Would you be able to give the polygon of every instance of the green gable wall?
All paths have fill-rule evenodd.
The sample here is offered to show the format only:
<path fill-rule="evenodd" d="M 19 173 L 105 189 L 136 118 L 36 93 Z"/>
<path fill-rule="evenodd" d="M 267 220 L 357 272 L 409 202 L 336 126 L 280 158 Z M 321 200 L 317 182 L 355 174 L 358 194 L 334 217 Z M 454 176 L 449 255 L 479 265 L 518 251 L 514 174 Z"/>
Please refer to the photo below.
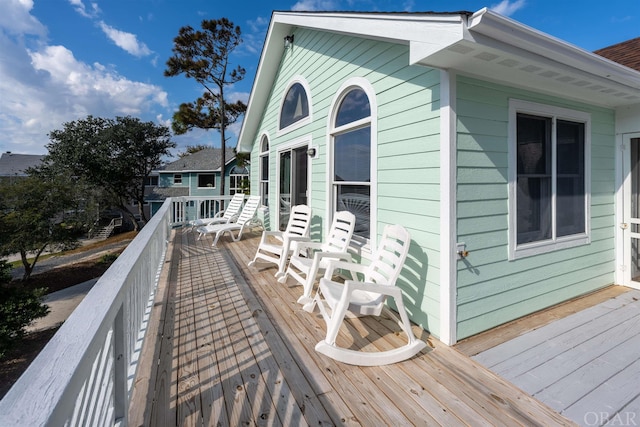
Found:
<path fill-rule="evenodd" d="M 613 111 L 521 91 L 460 76 L 457 80 L 457 222 L 458 242 L 466 242 L 470 255 L 463 261 L 458 261 L 457 282 L 457 300 L 458 340 L 576 296 L 586 293 L 613 283 L 615 264 L 614 244 L 615 148 L 614 132 L 615 118 Z M 511 98 L 585 111 L 591 114 L 591 244 L 510 261 L 508 255 L 508 106 Z"/>
<path fill-rule="evenodd" d="M 409 66 L 408 47 L 315 31 L 296 29 L 294 46 L 284 53 L 278 74 L 263 115 L 259 132 L 254 139 L 251 176 L 252 194 L 258 194 L 260 138 L 265 131 L 270 139 L 270 206 L 276 206 L 276 147 L 310 136 L 312 145 L 318 148 L 318 158 L 309 160 L 313 178 L 310 184 L 311 204 L 316 223 L 322 223 L 327 213 L 327 131 L 329 108 L 342 83 L 353 77 L 365 77 L 375 89 L 377 108 L 377 230 L 380 235 L 385 224 L 398 223 L 408 228 L 413 239 L 408 261 L 401 277 L 400 286 L 405 290 L 405 300 L 411 319 L 437 335 L 439 331 L 439 270 L 440 266 L 439 243 L 440 218 L 439 157 L 439 71 L 419 66 Z M 303 76 L 309 85 L 312 120 L 306 125 L 287 133 L 278 133 L 278 112 L 283 95 L 294 76 Z M 271 211 L 271 225 L 276 222 Z"/>

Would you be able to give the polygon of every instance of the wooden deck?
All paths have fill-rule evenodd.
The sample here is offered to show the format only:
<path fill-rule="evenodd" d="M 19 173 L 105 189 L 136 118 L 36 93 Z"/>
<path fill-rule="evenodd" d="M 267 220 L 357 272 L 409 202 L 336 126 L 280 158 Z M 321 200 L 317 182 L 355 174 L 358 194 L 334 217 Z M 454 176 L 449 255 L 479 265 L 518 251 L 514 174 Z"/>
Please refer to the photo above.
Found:
<path fill-rule="evenodd" d="M 140 364 L 141 373 L 134 388 L 129 423 L 136 426 L 211 425 L 229 426 L 242 425 L 446 425 L 503 426 L 524 425 L 573 425 L 568 420 L 454 348 L 447 347 L 415 327 L 415 332 L 431 346 L 411 360 L 385 367 L 360 367 L 341 364 L 315 352 L 314 345 L 324 337 L 325 326 L 320 315 L 304 312 L 296 302 L 302 287 L 280 284 L 273 278 L 274 266 L 250 268 L 245 265 L 254 255 L 259 233 L 254 233 L 237 243 L 222 243 L 220 249 L 210 248 L 211 238 L 195 242 L 193 234 L 178 231 L 171 246 L 171 252 L 149 324 L 149 335 Z M 393 321 L 364 318 L 351 320 L 338 337 L 342 346 L 366 350 L 385 349 L 403 342 Z"/>
<path fill-rule="evenodd" d="M 582 425 L 640 425 L 640 390 L 638 380 L 640 376 L 640 290 L 631 290 L 619 287 L 612 287 L 586 298 L 592 299 L 608 296 L 604 301 L 522 334 L 494 347 L 480 352 L 474 356 L 476 360 L 567 417 Z M 491 341 L 491 335 L 505 336 L 494 330 L 486 334 L 483 341 Z M 464 343 L 463 348 L 470 348 L 469 343 Z M 514 329 L 516 324 L 505 327 Z"/>

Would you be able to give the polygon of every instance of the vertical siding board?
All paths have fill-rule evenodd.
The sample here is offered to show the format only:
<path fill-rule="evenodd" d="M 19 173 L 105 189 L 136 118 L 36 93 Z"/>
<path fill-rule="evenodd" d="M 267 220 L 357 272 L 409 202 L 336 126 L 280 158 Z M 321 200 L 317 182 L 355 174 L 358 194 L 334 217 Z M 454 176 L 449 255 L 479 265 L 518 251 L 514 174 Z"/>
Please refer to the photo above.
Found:
<path fill-rule="evenodd" d="M 461 76 L 458 80 L 458 188 L 457 201 L 458 223 L 458 240 L 466 243 L 471 256 L 458 265 L 458 338 L 463 338 L 570 298 L 583 294 L 612 283 L 615 265 L 612 227 L 614 220 L 614 177 L 615 167 L 614 112 L 609 110 L 527 92 Z M 574 248 L 508 261 L 508 105 L 511 98 L 521 99 L 589 112 L 591 116 L 591 146 L 592 158 L 591 181 L 591 244 Z"/>

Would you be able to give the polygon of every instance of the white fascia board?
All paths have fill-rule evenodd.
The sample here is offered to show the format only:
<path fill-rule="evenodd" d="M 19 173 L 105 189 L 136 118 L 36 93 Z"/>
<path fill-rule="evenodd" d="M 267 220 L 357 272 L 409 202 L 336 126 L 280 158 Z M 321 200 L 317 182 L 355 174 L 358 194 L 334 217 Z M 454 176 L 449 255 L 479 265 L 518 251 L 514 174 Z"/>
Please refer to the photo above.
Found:
<path fill-rule="evenodd" d="M 318 13 L 306 14 L 302 13 L 288 12 L 274 15 L 276 22 L 284 23 L 293 27 L 302 27 L 372 39 L 393 43 L 410 44 L 410 64 L 414 64 L 427 57 L 459 41 L 464 37 L 466 24 L 466 15 L 462 13 L 448 14 L 378 14 Z"/>
<path fill-rule="evenodd" d="M 495 13 L 485 8 L 472 15 L 468 21 L 468 30 L 470 34 L 477 33 L 532 53 L 572 67 L 590 74 L 612 80 L 627 86 L 640 88 L 640 76 L 639 72 L 573 45 L 511 19 Z"/>
<path fill-rule="evenodd" d="M 242 124 L 236 148 L 237 152 L 250 152 L 253 145 L 255 136 L 274 81 L 276 77 L 278 69 L 284 50 L 284 37 L 289 34 L 292 27 L 288 25 L 278 24 L 273 16 L 266 36 L 258 67 L 254 79 L 252 88 Z"/>

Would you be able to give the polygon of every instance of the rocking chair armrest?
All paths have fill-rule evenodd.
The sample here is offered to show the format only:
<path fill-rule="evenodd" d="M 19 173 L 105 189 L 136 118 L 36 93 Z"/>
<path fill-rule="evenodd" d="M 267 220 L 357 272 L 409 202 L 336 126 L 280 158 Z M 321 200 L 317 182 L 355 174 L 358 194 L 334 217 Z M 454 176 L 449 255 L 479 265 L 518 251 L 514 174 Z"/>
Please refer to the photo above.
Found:
<path fill-rule="evenodd" d="M 324 278 L 330 281 L 333 273 L 336 269 L 346 270 L 351 272 L 352 277 L 356 277 L 352 273 L 364 273 L 367 266 L 350 262 L 338 260 L 332 260 L 326 268 Z"/>
<path fill-rule="evenodd" d="M 298 250 L 302 250 L 311 249 L 313 250 L 322 248 L 322 243 L 318 242 L 314 242 L 305 237 L 306 238 L 295 239 L 291 241 L 295 241 L 297 246 Z"/>
<path fill-rule="evenodd" d="M 343 298 L 351 293 L 356 290 L 360 290 L 378 293 L 396 298 L 402 298 L 402 293 L 401 289 L 396 286 L 378 284 L 370 282 L 362 282 L 351 280 L 345 280 L 344 288 L 342 296 Z"/>
<path fill-rule="evenodd" d="M 313 256 L 319 258 L 317 259 L 328 258 L 332 258 L 332 259 L 345 261 L 350 263 L 352 259 L 352 258 L 351 254 L 342 252 L 335 252 L 317 251 L 319 252 L 314 252 Z"/>
<path fill-rule="evenodd" d="M 281 231 L 274 231 L 264 230 L 262 233 L 260 244 L 261 244 L 265 243 L 268 236 L 271 236 L 277 238 L 281 240 L 284 240 L 283 234 L 285 234 Z"/>

